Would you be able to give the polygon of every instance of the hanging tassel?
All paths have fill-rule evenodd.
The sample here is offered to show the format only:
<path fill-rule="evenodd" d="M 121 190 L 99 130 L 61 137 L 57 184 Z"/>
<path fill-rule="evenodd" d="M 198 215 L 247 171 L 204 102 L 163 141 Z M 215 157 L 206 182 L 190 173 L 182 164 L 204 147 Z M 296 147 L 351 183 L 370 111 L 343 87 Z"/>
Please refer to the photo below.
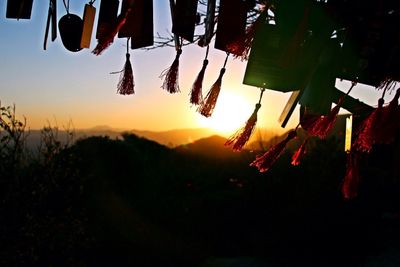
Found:
<path fill-rule="evenodd" d="M 259 102 L 257 103 L 253 112 L 249 119 L 247 121 L 244 127 L 239 130 L 226 141 L 225 146 L 229 146 L 233 145 L 232 147 L 234 151 L 241 151 L 245 144 L 247 143 L 251 136 L 254 130 L 257 120 L 257 115 L 258 111 L 261 107 L 261 100 L 265 89 L 263 88 L 260 95 Z"/>
<path fill-rule="evenodd" d="M 381 97 L 378 101 L 378 107 L 361 123 L 360 127 L 357 131 L 356 138 L 353 145 L 353 149 L 357 151 L 364 152 L 370 152 L 375 141 L 375 136 L 378 129 L 378 125 L 380 120 L 381 120 L 384 101 Z"/>
<path fill-rule="evenodd" d="M 132 9 L 133 8 L 128 8 L 125 14 L 120 14 L 117 19 L 113 27 L 110 28 L 108 32 L 105 32 L 101 39 L 98 40 L 98 44 L 97 45 L 92 52 L 93 54 L 98 55 L 99 55 L 113 43 L 114 39 L 114 38 L 118 32 L 125 23 L 128 16 Z"/>
<path fill-rule="evenodd" d="M 202 91 L 202 87 L 205 71 L 207 67 L 208 64 L 207 55 L 208 57 L 209 47 L 207 46 L 206 56 L 204 60 L 203 61 L 203 65 L 194 83 L 193 83 L 190 95 L 190 103 L 196 105 L 200 105 L 203 101 Z"/>
<path fill-rule="evenodd" d="M 218 78 L 209 91 L 206 96 L 205 101 L 199 106 L 198 111 L 201 114 L 206 117 L 210 117 L 216 105 L 217 100 L 221 89 L 222 79 L 226 69 L 225 68 L 229 54 L 228 52 L 223 67 L 220 71 L 219 77 Z"/>
<path fill-rule="evenodd" d="M 177 50 L 176 56 L 171 66 L 163 71 L 160 76 L 160 78 L 164 78 L 163 84 L 162 84 L 161 88 L 168 91 L 170 94 L 180 92 L 178 78 L 179 80 L 179 59 L 182 52 L 180 46 Z"/>
<path fill-rule="evenodd" d="M 396 86 L 398 82 L 393 79 L 389 77 L 386 77 L 379 85 L 377 88 L 378 90 L 380 89 L 389 90 L 389 91 L 393 90 Z"/>
<path fill-rule="evenodd" d="M 346 172 L 346 173 L 341 186 L 341 190 L 342 194 L 345 199 L 350 199 L 355 198 L 358 194 L 358 188 L 360 180 L 359 165 L 359 154 L 357 153 L 350 153 L 347 155 Z"/>
<path fill-rule="evenodd" d="M 131 38 L 127 38 L 127 44 L 126 61 L 123 70 L 122 70 L 118 72 L 113 72 L 110 74 L 115 74 L 120 73 L 120 79 L 117 88 L 117 93 L 123 95 L 129 95 L 134 94 L 134 80 L 132 66 L 130 61 L 129 46 L 129 39 Z"/>
<path fill-rule="evenodd" d="M 250 26 L 246 28 L 245 34 L 240 36 L 236 41 L 232 43 L 227 46 L 227 51 L 229 51 L 232 55 L 233 53 L 234 58 L 240 58 L 242 62 L 248 60 L 249 53 L 252 46 L 252 45 L 256 30 L 258 27 L 258 25 L 265 21 L 266 17 L 266 12 L 262 11 L 262 12 L 254 22 L 252 22 Z"/>
<path fill-rule="evenodd" d="M 284 140 L 271 147 L 267 152 L 262 155 L 256 157 L 256 159 L 249 165 L 257 167 L 260 172 L 266 172 L 275 162 L 281 155 L 285 148 L 288 142 L 293 139 L 297 136 L 296 132 L 297 126 L 296 129 L 290 131 L 287 136 Z"/>
<path fill-rule="evenodd" d="M 378 144 L 389 144 L 394 142 L 397 133 L 400 127 L 400 122 L 399 118 L 400 114 L 400 110 L 398 102 L 400 95 L 400 88 L 398 88 L 394 97 L 387 106 L 383 107 L 381 119 L 376 128 L 376 131 L 374 137 L 374 142 Z"/>
<path fill-rule="evenodd" d="M 291 164 L 294 166 L 298 166 L 305 155 L 306 153 L 306 146 L 308 142 L 308 137 L 296 151 L 293 155 Z"/>
<path fill-rule="evenodd" d="M 336 106 L 330 111 L 328 115 L 324 116 L 320 116 L 313 124 L 309 129 L 309 134 L 313 136 L 317 136 L 320 138 L 326 138 L 327 135 L 333 127 L 334 123 L 336 122 L 337 116 L 338 113 L 343 103 L 345 98 L 351 91 L 356 84 L 355 82 L 352 82 L 352 84 L 346 95 L 342 96 L 339 100 Z"/>

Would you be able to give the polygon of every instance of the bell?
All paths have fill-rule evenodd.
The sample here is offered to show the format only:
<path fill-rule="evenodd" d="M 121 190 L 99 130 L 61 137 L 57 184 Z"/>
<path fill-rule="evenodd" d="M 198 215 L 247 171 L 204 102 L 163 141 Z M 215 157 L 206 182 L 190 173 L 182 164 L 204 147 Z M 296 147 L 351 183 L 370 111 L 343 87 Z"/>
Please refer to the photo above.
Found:
<path fill-rule="evenodd" d="M 68 13 L 62 17 L 59 21 L 58 25 L 61 38 L 63 44 L 66 49 L 72 52 L 77 52 L 81 50 L 81 40 L 83 24 L 83 20 L 78 16 L 74 14 Z"/>

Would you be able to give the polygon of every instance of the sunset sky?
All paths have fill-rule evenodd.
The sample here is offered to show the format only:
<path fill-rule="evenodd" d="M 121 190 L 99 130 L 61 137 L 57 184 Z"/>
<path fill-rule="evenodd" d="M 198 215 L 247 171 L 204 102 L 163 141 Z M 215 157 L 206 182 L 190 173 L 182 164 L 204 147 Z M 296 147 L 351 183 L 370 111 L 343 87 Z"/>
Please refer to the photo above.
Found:
<path fill-rule="evenodd" d="M 115 39 L 114 43 L 100 57 L 90 53 L 96 44 L 95 33 L 100 0 L 95 2 L 97 11 L 91 47 L 76 53 L 70 52 L 63 47 L 59 35 L 53 44 L 49 39 L 47 50 L 43 50 L 44 31 L 47 17 L 48 1 L 34 1 L 31 20 L 18 20 L 5 19 L 6 1 L 0 1 L 0 101 L 3 106 L 16 103 L 18 116 L 26 116 L 29 128 L 34 129 L 41 128 L 49 121 L 60 126 L 72 121 L 76 129 L 105 125 L 121 129 L 164 130 L 184 128 L 210 127 L 226 134 L 230 133 L 243 124 L 252 112 L 259 96 L 259 89 L 242 84 L 246 63 L 230 58 L 227 64 L 227 70 L 222 83 L 222 88 L 215 112 L 211 118 L 203 118 L 189 103 L 189 93 L 193 82 L 202 65 L 205 49 L 195 44 L 184 47 L 180 62 L 180 85 L 181 93 L 171 95 L 161 88 L 162 81 L 159 77 L 160 73 L 171 64 L 175 56 L 175 48 L 167 47 L 148 51 L 142 50 L 131 50 L 131 59 L 135 81 L 135 94 L 130 96 L 120 96 L 116 92 L 119 74 L 111 76 L 110 72 L 121 70 L 125 61 L 126 39 Z M 290 94 L 267 90 L 264 95 L 260 112 L 258 126 L 272 128 L 279 132 L 295 126 L 298 121 L 298 110 L 292 117 L 286 129 L 281 129 L 277 120 Z M 154 5 L 154 31 L 166 36 L 172 27 L 168 0 L 155 0 Z M 210 47 L 209 62 L 203 85 L 203 91 L 205 94 L 217 78 L 225 57 L 225 52 Z M 381 92 L 359 84 L 353 91 L 351 95 L 374 106 Z M 82 16 L 84 5 L 84 1 L 70 1 L 70 12 Z M 58 1 L 58 20 L 66 13 L 61 1 Z M 337 85 L 345 91 L 348 84 Z M 198 32 L 203 32 L 202 27 L 198 27 Z"/>

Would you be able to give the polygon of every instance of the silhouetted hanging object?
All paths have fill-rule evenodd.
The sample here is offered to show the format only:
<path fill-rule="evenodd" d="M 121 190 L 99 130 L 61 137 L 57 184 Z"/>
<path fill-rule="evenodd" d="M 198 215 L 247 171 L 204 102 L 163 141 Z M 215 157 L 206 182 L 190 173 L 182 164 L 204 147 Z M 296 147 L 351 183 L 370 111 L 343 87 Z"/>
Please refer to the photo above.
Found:
<path fill-rule="evenodd" d="M 83 22 L 81 18 L 74 14 L 69 13 L 69 0 L 63 1 L 67 14 L 62 17 L 59 21 L 58 25 L 61 38 L 63 44 L 66 49 L 72 52 L 77 52 L 81 50 L 80 44 L 82 33 Z"/>
<path fill-rule="evenodd" d="M 308 138 L 306 138 L 304 142 L 301 145 L 295 152 L 292 157 L 291 165 L 292 164 L 294 166 L 298 166 L 301 162 L 306 153 L 306 147 L 308 142 Z"/>
<path fill-rule="evenodd" d="M 117 88 L 117 93 L 123 95 L 130 95 L 135 93 L 134 90 L 134 79 L 132 67 L 130 60 L 129 45 L 129 38 L 127 38 L 127 42 L 126 61 L 124 67 L 121 71 L 117 72 L 113 72 L 110 74 L 116 74 L 120 73 L 120 77 Z"/>
<path fill-rule="evenodd" d="M 253 40 L 258 27 L 265 21 L 266 17 L 266 12 L 268 11 L 262 11 L 262 13 L 258 16 L 256 20 L 251 23 L 246 29 L 245 34 L 241 35 L 233 42 L 228 45 L 228 51 L 230 51 L 234 56 L 234 58 L 239 58 L 243 61 L 248 60 L 248 56 L 250 51 L 252 47 Z"/>
<path fill-rule="evenodd" d="M 296 128 L 296 129 L 290 131 L 285 139 L 271 147 L 269 150 L 262 155 L 256 157 L 256 159 L 249 165 L 252 166 L 257 167 L 257 169 L 261 172 L 265 172 L 269 170 L 270 168 L 282 154 L 288 142 L 295 138 L 297 135 L 296 131 L 297 127 Z"/>
<path fill-rule="evenodd" d="M 346 95 L 342 96 L 339 100 L 335 107 L 330 111 L 328 115 L 323 115 L 314 121 L 308 130 L 308 133 L 313 136 L 317 136 L 320 138 L 325 138 L 332 128 L 337 119 L 337 115 L 342 105 L 345 98 L 351 91 L 356 84 L 355 82 L 352 82 L 351 86 Z"/>
<path fill-rule="evenodd" d="M 259 110 L 261 107 L 261 102 L 263 94 L 265 90 L 266 89 L 262 88 L 261 91 L 258 103 L 257 103 L 253 112 L 249 119 L 246 122 L 245 126 L 237 131 L 235 134 L 228 138 L 229 139 L 225 142 L 225 146 L 230 146 L 232 145 L 233 150 L 236 151 L 241 151 L 250 138 L 255 128 L 257 120 L 257 114 Z"/>
<path fill-rule="evenodd" d="M 132 10 L 127 17 L 126 23 L 122 26 L 118 34 L 118 38 L 126 37 L 130 37 L 131 43 L 131 48 L 135 49 L 154 45 L 154 36 L 153 13 L 153 0 L 135 0 L 133 4 L 131 4 L 132 0 L 124 0 L 122 3 L 122 11 L 124 12 L 131 6 L 133 6 Z"/>
<path fill-rule="evenodd" d="M 178 36 L 190 42 L 193 42 L 194 34 L 195 27 L 197 19 L 197 8 L 198 0 L 175 0 L 175 4 L 172 19 L 172 32 Z"/>
<path fill-rule="evenodd" d="M 205 21 L 205 31 L 204 35 L 201 36 L 198 42 L 198 45 L 202 47 L 207 46 L 208 46 L 212 39 L 214 35 L 215 18 L 216 0 L 207 0 L 207 9 Z"/>
<path fill-rule="evenodd" d="M 221 89 L 222 79 L 226 70 L 226 64 L 229 56 L 228 52 L 223 66 L 220 71 L 220 73 L 216 81 L 212 86 L 208 92 L 202 104 L 198 107 L 197 111 L 201 114 L 206 117 L 210 117 L 211 116 L 216 105 L 219 94 Z"/>
<path fill-rule="evenodd" d="M 31 17 L 32 8 L 33 4 L 33 0 L 7 0 L 6 18 L 19 20 L 20 19 L 30 19 Z"/>
<path fill-rule="evenodd" d="M 358 194 L 358 189 L 360 181 L 360 177 L 359 162 L 360 154 L 356 152 L 351 152 L 347 154 L 347 156 L 346 171 L 345 176 L 342 182 L 341 189 L 342 194 L 345 199 L 350 199 L 355 198 Z"/>
<path fill-rule="evenodd" d="M 161 73 L 160 78 L 164 78 L 163 83 L 161 87 L 162 88 L 172 94 L 172 93 L 176 93 L 180 92 L 179 85 L 179 59 L 182 53 L 181 45 L 176 46 L 176 56 L 173 62 L 170 67 L 166 69 Z"/>
<path fill-rule="evenodd" d="M 119 0 L 101 0 L 100 4 L 98 20 L 97 25 L 96 35 L 96 39 L 101 40 L 99 39 L 104 39 L 106 34 L 111 31 L 111 29 L 116 23 L 118 15 Z"/>
<path fill-rule="evenodd" d="M 326 44 L 318 58 L 317 66 L 312 76 L 304 90 L 299 100 L 300 105 L 304 108 L 304 116 L 321 115 L 326 115 L 330 112 L 333 98 L 333 92 L 335 90 L 336 77 L 338 69 L 340 46 L 337 39 L 330 39 Z"/>
<path fill-rule="evenodd" d="M 207 67 L 208 63 L 208 58 L 207 60 L 209 49 L 209 47 L 207 46 L 205 59 L 203 61 L 203 65 L 192 86 L 190 94 L 190 103 L 194 105 L 198 105 L 202 104 L 203 100 L 202 89 L 203 82 L 205 71 Z"/>
<path fill-rule="evenodd" d="M 93 5 L 94 1 L 93 0 L 88 3 L 90 4 L 85 4 L 84 12 L 83 17 L 83 26 L 81 39 L 80 46 L 82 48 L 90 48 L 90 46 L 92 34 L 94 23 L 96 11 L 96 9 Z"/>
<path fill-rule="evenodd" d="M 57 36 L 57 1 L 55 0 L 49 0 L 49 4 L 48 15 L 46 24 L 44 41 L 43 46 L 44 50 L 48 49 L 47 48 L 47 44 L 48 34 L 51 26 L 52 31 L 51 36 L 51 40 L 54 42 Z"/>
<path fill-rule="evenodd" d="M 103 38 L 98 40 L 98 43 L 92 53 L 96 55 L 99 55 L 113 43 L 114 39 L 121 27 L 125 24 L 127 15 L 128 15 L 131 10 L 130 7 L 125 13 L 121 13 L 118 17 L 117 20 L 113 26 L 113 27 L 109 28 L 110 32 L 105 32 Z"/>
<path fill-rule="evenodd" d="M 220 50 L 231 53 L 229 49 L 229 45 L 236 41 L 241 35 L 245 35 L 247 17 L 248 5 L 247 1 L 239 0 L 220 0 L 218 17 L 216 33 L 215 39 L 215 43 L 214 47 Z"/>

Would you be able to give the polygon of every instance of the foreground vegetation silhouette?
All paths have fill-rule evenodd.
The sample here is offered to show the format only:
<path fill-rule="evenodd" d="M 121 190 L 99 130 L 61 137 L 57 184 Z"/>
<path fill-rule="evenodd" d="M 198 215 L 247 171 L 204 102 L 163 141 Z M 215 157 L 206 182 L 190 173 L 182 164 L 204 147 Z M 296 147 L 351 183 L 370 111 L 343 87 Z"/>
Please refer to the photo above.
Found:
<path fill-rule="evenodd" d="M 234 153 L 223 147 L 224 139 L 216 136 L 172 149 L 128 133 L 117 139 L 106 137 L 91 137 L 67 143 L 57 140 L 57 129 L 50 126 L 42 129 L 42 144 L 37 154 L 31 155 L 24 147 L 25 123 L 15 118 L 12 107 L 3 108 L 1 129 L 0 208 L 0 266 L 218 266 L 216 258 L 256 258 L 259 266 L 364 266 L 372 257 L 390 249 L 398 249 L 399 228 L 399 182 L 394 162 L 399 160 L 394 146 L 377 147 L 369 159 L 362 163 L 363 180 L 358 198 L 344 202 L 339 189 L 344 174 L 345 154 L 334 137 L 324 140 L 313 140 L 312 147 L 300 166 L 290 166 L 290 153 L 285 153 L 269 172 L 262 174 L 248 165 L 254 158 L 256 152 L 246 151 Z"/>

